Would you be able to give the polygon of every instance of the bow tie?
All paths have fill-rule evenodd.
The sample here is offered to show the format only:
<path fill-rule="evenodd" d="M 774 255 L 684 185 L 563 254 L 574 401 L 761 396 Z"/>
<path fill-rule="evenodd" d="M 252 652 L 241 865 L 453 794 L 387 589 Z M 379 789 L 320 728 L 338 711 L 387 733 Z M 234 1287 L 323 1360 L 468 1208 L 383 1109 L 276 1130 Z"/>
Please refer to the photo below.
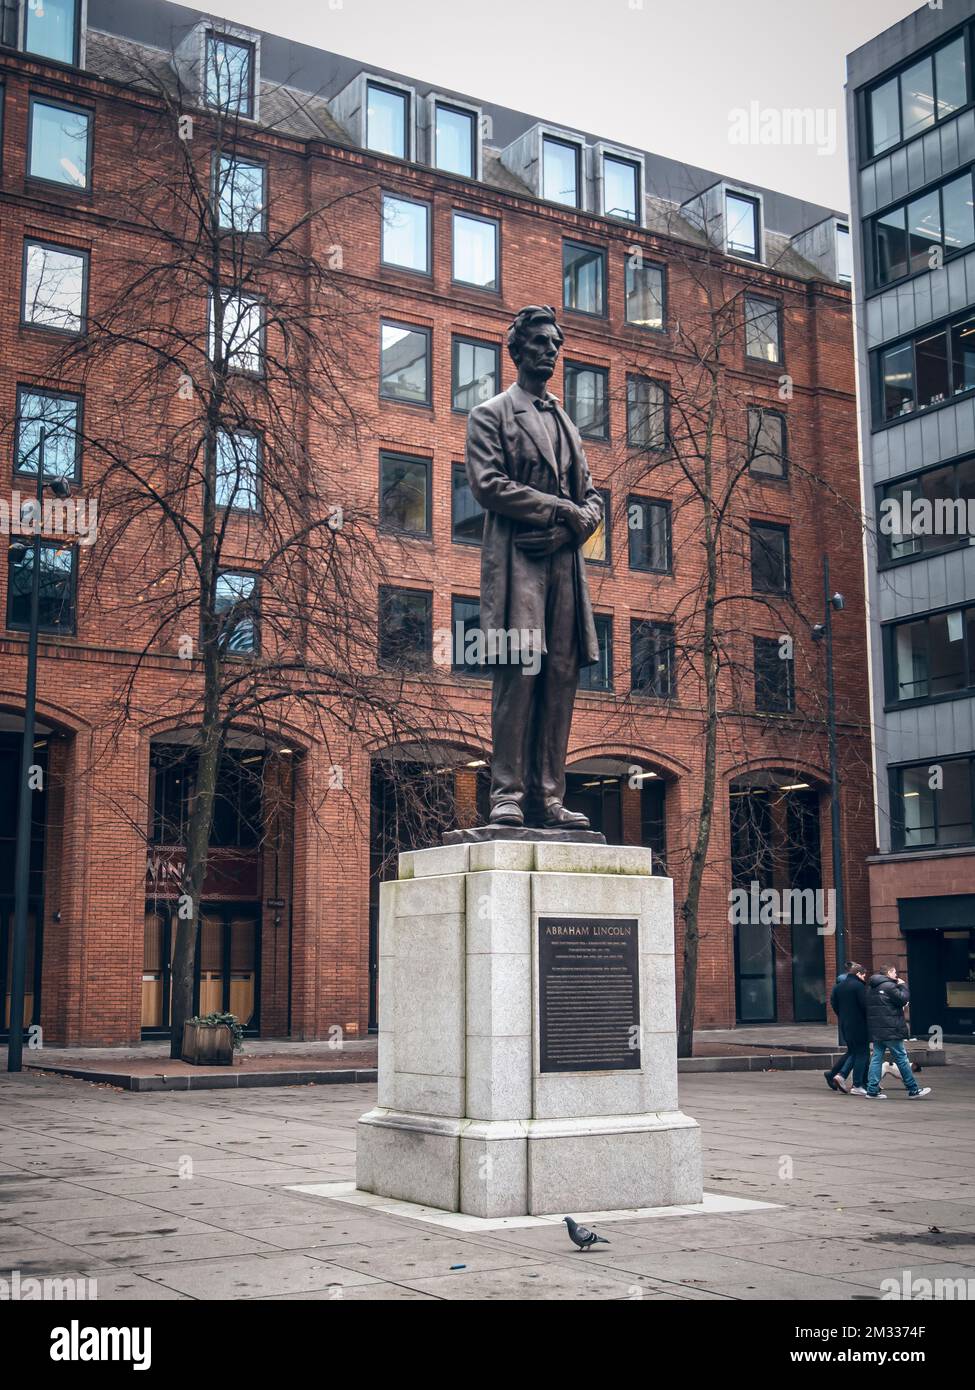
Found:
<path fill-rule="evenodd" d="M 534 402 L 536 410 L 543 411 L 549 411 L 556 412 L 558 402 L 553 398 L 544 399 L 538 398 Z"/>

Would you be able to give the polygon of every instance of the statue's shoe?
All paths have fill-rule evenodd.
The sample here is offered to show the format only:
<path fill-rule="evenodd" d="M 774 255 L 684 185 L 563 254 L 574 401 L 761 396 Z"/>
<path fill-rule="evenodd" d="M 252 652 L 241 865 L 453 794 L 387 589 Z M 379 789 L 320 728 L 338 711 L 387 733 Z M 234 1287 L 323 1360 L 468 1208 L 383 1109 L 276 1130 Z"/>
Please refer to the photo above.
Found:
<path fill-rule="evenodd" d="M 501 802 L 492 809 L 489 819 L 490 823 L 496 825 L 507 825 L 522 826 L 524 822 L 524 815 L 522 810 L 515 802 Z"/>
<path fill-rule="evenodd" d="M 547 828 L 580 829 L 588 829 L 590 825 L 588 818 L 582 813 L 573 812 L 564 807 L 561 801 L 553 801 L 545 805 L 543 825 Z"/>

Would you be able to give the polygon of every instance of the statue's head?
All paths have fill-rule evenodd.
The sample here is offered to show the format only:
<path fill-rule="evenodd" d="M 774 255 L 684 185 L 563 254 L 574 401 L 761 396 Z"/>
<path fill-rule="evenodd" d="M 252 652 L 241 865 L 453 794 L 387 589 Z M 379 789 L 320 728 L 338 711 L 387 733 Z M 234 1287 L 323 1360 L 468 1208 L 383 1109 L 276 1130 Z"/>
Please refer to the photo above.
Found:
<path fill-rule="evenodd" d="M 507 339 L 508 351 L 517 368 L 523 368 L 532 375 L 546 380 L 552 376 L 564 338 L 563 334 L 556 321 L 556 310 L 551 306 L 533 306 L 523 307 L 515 317 L 508 330 Z"/>

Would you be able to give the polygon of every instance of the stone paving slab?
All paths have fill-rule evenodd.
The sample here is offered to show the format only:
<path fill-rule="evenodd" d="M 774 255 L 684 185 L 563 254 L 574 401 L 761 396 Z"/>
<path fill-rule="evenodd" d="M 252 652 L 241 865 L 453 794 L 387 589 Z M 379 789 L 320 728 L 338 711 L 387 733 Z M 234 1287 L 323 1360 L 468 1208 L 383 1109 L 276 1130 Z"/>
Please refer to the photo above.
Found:
<path fill-rule="evenodd" d="M 682 1073 L 681 1106 L 703 1126 L 706 1189 L 746 1203 L 733 1212 L 710 1211 L 643 1218 L 625 1214 L 605 1232 L 612 1243 L 582 1256 L 570 1246 L 557 1220 L 519 1229 L 465 1231 L 288 1190 L 352 1181 L 357 1117 L 376 1103 L 373 1085 L 141 1093 L 115 1091 L 62 1077 L 30 1073 L 0 1077 L 0 1271 L 96 1278 L 100 1299 L 516 1300 L 877 1300 L 883 1278 L 975 1279 L 975 1191 L 968 1182 L 975 1129 L 975 1048 L 952 1048 L 930 1098 L 910 1103 L 891 1086 L 889 1102 L 878 1104 L 832 1094 L 814 1072 Z"/>

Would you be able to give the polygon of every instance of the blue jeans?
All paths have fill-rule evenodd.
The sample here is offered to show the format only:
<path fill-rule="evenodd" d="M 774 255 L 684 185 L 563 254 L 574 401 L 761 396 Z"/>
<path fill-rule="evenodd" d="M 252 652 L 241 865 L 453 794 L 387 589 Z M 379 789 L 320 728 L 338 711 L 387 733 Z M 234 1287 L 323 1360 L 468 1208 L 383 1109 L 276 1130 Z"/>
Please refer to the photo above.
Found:
<path fill-rule="evenodd" d="M 911 1067 L 903 1040 L 873 1041 L 867 1088 L 868 1094 L 874 1097 L 878 1094 L 885 1051 L 889 1050 L 909 1094 L 916 1094 L 920 1089 Z"/>
<path fill-rule="evenodd" d="M 869 1043 L 849 1045 L 847 1053 L 833 1074 L 845 1078 L 853 1071 L 853 1084 L 858 1087 L 865 1088 L 867 1083 L 867 1076 L 870 1047 Z"/>

